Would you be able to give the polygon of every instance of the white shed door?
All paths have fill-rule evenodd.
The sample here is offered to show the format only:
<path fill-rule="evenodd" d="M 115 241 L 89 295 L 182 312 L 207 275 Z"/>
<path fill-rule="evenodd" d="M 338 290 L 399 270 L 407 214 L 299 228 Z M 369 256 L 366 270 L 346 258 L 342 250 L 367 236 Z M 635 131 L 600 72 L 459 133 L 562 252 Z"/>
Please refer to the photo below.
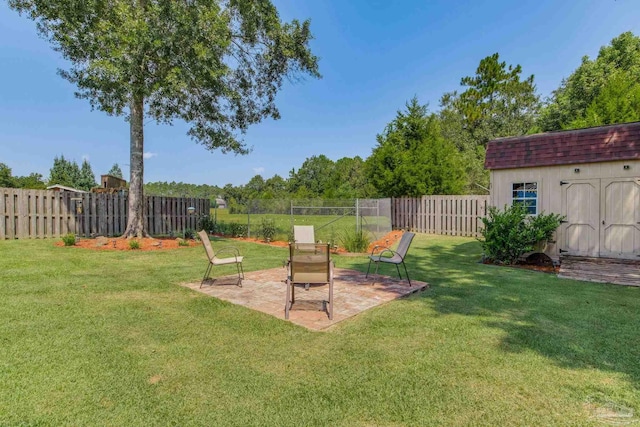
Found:
<path fill-rule="evenodd" d="M 626 178 L 617 179 L 601 179 L 601 214 L 600 243 L 600 256 L 606 257 L 625 258 L 637 259 L 640 254 L 640 179 Z"/>
<path fill-rule="evenodd" d="M 593 180 L 574 180 L 563 183 L 562 188 L 562 214 L 566 216 L 566 221 L 562 224 L 560 232 L 560 249 L 565 253 L 571 255 L 597 257 L 599 252 L 600 229 L 599 225 L 600 207 L 600 179 Z"/>

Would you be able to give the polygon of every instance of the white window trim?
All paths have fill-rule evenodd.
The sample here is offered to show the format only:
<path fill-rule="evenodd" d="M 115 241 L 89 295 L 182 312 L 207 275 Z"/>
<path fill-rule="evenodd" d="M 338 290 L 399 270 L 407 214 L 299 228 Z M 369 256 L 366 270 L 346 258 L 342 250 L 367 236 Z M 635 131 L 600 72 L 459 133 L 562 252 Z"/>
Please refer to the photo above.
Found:
<path fill-rule="evenodd" d="M 519 180 L 511 182 L 510 188 L 511 200 L 511 206 L 514 206 L 514 201 L 519 200 L 525 201 L 528 200 L 535 200 L 535 214 L 528 213 L 529 216 L 537 216 L 540 212 L 540 196 L 541 180 Z M 536 184 L 536 194 L 535 198 L 529 197 L 524 196 L 523 198 L 514 198 L 513 195 L 514 189 L 514 185 L 522 185 L 526 186 L 526 184 Z"/>

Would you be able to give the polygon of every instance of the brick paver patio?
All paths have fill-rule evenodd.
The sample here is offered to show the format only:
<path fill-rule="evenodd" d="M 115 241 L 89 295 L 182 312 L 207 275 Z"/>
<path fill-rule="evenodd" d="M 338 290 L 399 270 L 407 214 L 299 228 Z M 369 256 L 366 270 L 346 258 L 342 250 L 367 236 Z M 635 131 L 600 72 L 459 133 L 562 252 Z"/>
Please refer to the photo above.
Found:
<path fill-rule="evenodd" d="M 327 313 L 322 310 L 322 300 L 328 299 L 328 285 L 318 286 L 311 285 L 309 290 L 304 290 L 303 286 L 296 286 L 296 301 L 290 313 L 289 321 L 312 330 L 322 330 L 371 308 L 415 292 L 429 288 L 427 283 L 413 280 L 411 288 L 407 281 L 380 275 L 365 277 L 364 273 L 352 270 L 336 268 L 334 272 L 334 319 L 329 321 Z M 287 271 L 283 267 L 246 273 L 241 287 L 237 286 L 237 277 L 226 277 L 207 282 L 200 289 L 200 282 L 183 284 L 183 286 L 232 303 L 241 305 L 284 319 L 284 311 L 286 287 L 285 283 Z"/>

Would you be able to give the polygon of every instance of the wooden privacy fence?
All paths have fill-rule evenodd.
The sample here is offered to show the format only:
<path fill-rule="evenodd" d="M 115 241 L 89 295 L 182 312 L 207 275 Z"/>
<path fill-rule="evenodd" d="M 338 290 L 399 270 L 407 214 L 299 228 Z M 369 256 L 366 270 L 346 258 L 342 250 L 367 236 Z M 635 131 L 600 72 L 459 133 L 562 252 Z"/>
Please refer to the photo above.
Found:
<path fill-rule="evenodd" d="M 106 236 L 115 236 L 123 234 L 126 228 L 128 208 L 128 195 L 117 194 L 79 193 L 44 190 L 29 190 L 6 188 L 0 188 L 0 239 L 57 237 L 70 233 L 86 237 L 101 235 Z M 184 229 L 195 229 L 201 216 L 209 214 L 210 203 L 208 199 L 163 197 L 159 196 L 145 196 L 144 200 L 146 228 L 150 235 L 166 235 L 173 233 L 180 235 Z M 195 207 L 195 213 L 189 214 L 187 207 Z"/>
<path fill-rule="evenodd" d="M 482 225 L 480 218 L 485 217 L 490 196 L 475 195 L 467 196 L 454 196 L 444 195 L 442 196 L 424 196 L 417 198 L 402 197 L 392 199 L 392 221 L 394 229 L 408 229 L 412 231 L 424 233 L 474 237 L 480 236 L 480 229 Z"/>

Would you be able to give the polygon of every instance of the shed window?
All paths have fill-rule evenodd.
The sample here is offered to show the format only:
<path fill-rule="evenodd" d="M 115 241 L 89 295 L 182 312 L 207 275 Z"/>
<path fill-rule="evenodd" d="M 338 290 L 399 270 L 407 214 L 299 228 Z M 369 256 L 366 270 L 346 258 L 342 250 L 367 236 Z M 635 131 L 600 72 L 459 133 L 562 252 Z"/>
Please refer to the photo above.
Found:
<path fill-rule="evenodd" d="M 512 205 L 520 204 L 524 205 L 529 215 L 536 215 L 538 212 L 538 195 L 537 182 L 531 182 L 527 183 L 516 183 L 512 184 Z"/>

